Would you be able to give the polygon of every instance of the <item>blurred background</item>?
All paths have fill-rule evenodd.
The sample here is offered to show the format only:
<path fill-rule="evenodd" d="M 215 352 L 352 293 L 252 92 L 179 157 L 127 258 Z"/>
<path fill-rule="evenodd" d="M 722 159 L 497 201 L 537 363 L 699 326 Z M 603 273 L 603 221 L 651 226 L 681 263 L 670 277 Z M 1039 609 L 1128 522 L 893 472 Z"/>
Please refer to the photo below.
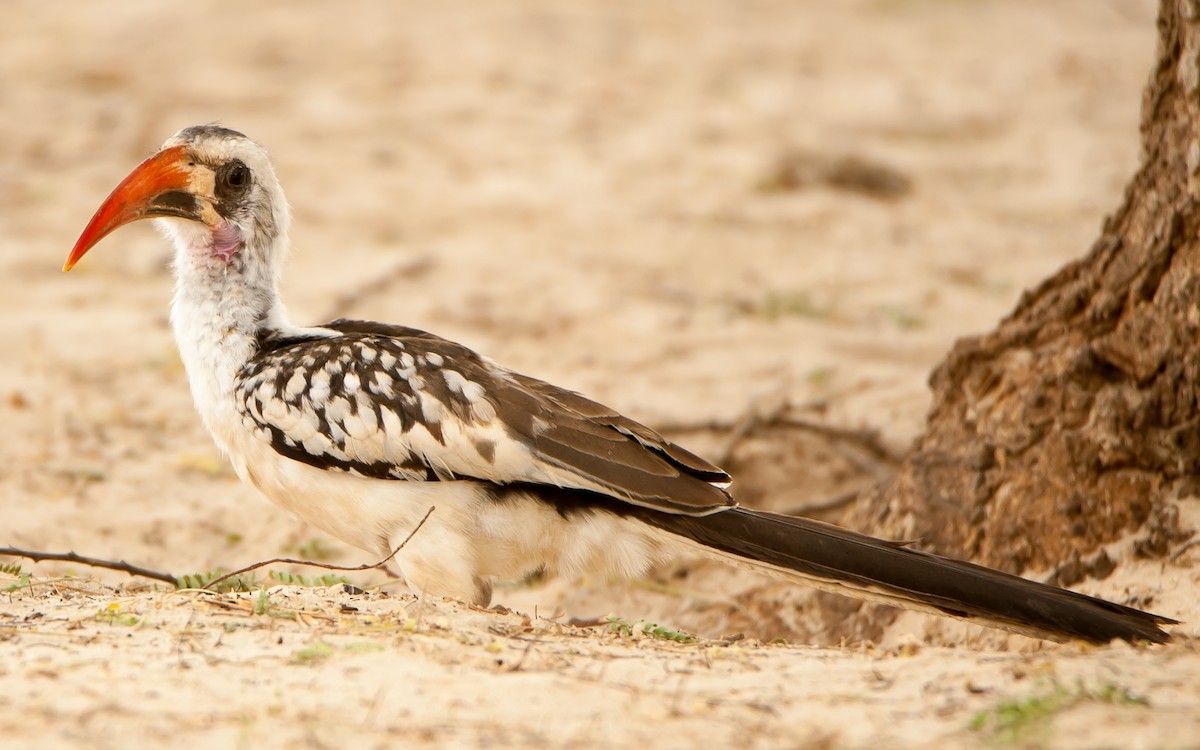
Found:
<path fill-rule="evenodd" d="M 1137 164 L 1139 94 L 1154 55 L 1153 0 L 854 0 L 726 0 L 443 2 L 11 2 L 0 4 L 0 437 L 0 544 L 126 559 L 179 574 L 238 565 L 285 553 L 356 563 L 368 558 L 276 511 L 227 470 L 196 419 L 165 319 L 171 291 L 167 246 L 146 223 L 111 236 L 66 277 L 58 271 L 74 240 L 103 198 L 132 167 L 180 127 L 213 121 L 243 131 L 269 148 L 294 210 L 293 252 L 284 293 L 296 323 L 313 324 L 344 315 L 423 327 L 476 348 L 504 364 L 588 394 L 727 464 L 747 502 L 790 510 L 821 504 L 880 478 L 919 430 L 928 399 L 924 378 L 958 336 L 988 329 L 1014 305 L 1021 291 L 1086 250 Z M 582 616 L 650 609 L 703 632 L 738 626 L 736 611 L 774 608 L 774 593 L 748 574 L 704 581 L 678 568 L 660 574 L 656 585 L 593 581 L 504 589 L 497 599 Z M 799 628 L 783 605 L 747 625 L 768 638 Z M 838 442 L 787 422 L 834 429 Z M 765 414 L 750 439 L 730 439 Z"/>

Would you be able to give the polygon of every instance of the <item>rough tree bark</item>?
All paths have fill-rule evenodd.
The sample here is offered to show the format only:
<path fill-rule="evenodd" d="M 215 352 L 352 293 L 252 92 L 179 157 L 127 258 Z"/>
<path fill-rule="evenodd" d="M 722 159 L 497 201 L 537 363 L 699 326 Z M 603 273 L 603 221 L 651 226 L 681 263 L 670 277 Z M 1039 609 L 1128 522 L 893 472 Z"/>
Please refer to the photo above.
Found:
<path fill-rule="evenodd" d="M 872 490 L 857 506 L 848 522 L 877 534 L 922 540 L 925 547 L 1015 572 L 1053 570 L 1058 583 L 1068 586 L 1089 575 L 1106 576 L 1114 566 L 1100 546 L 1131 534 L 1137 535 L 1136 554 L 1161 557 L 1181 536 L 1177 500 L 1196 496 L 1200 467 L 1200 105 L 1200 1 L 1161 0 L 1158 60 L 1145 89 L 1141 122 L 1142 164 L 1127 186 L 1122 205 L 1109 217 L 1091 251 L 1024 295 L 1013 312 L 989 334 L 960 340 L 931 377 L 934 403 L 923 434 L 892 480 Z"/>

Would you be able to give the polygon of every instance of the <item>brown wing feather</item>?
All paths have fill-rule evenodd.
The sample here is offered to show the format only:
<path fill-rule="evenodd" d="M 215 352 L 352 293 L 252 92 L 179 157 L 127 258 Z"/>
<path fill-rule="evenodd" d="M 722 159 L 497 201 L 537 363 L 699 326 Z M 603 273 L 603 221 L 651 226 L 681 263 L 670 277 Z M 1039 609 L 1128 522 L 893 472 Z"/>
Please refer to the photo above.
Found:
<path fill-rule="evenodd" d="M 634 439 L 640 444 L 660 455 L 682 471 L 689 473 L 709 483 L 725 486 L 730 482 L 730 477 L 725 471 L 682 447 L 671 442 L 655 431 L 622 415 L 615 410 L 591 400 L 576 392 L 564 389 L 517 373 L 512 373 L 517 382 L 562 407 L 588 420 L 615 430 Z"/>
<path fill-rule="evenodd" d="M 408 352 L 431 352 L 440 355 L 446 369 L 456 370 L 469 380 L 481 384 L 507 434 L 524 444 L 536 460 L 588 481 L 578 484 L 579 489 L 602 488 L 615 498 L 651 508 L 692 515 L 701 515 L 736 505 L 725 490 L 730 478 L 721 469 L 671 442 L 649 428 L 581 395 L 499 367 L 464 346 L 416 329 L 362 321 L 339 320 L 323 326 L 347 334 L 377 336 L 403 342 Z M 474 477 L 497 482 L 528 481 L 528 476 L 494 476 Z M 437 380 L 426 377 L 427 384 Z"/>

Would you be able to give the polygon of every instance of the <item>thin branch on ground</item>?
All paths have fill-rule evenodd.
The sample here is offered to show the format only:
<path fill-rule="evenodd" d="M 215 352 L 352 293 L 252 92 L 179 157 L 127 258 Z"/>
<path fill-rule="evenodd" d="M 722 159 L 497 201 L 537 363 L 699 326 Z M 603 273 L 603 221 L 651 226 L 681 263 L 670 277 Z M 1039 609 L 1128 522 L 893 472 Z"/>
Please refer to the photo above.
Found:
<path fill-rule="evenodd" d="M 54 561 L 73 563 L 98 568 L 113 570 L 168 583 L 174 587 L 178 587 L 179 578 L 169 573 L 141 567 L 122 561 L 114 561 L 82 556 L 74 552 L 56 553 L 0 546 L 0 556 L 17 557 L 29 559 L 35 562 Z M 352 572 L 381 568 L 401 550 L 421 528 L 435 509 L 432 505 L 416 526 L 390 554 L 378 562 L 356 566 L 345 566 L 288 558 L 277 558 L 256 563 L 224 575 L 209 582 L 204 588 L 209 589 L 229 579 L 271 564 L 294 564 L 332 570 Z"/>
<path fill-rule="evenodd" d="M 60 553 L 27 550 L 10 547 L 0 547 L 0 556 L 22 557 L 36 562 L 49 561 L 56 561 L 74 563 L 87 566 L 124 572 L 130 575 L 143 577 L 166 582 L 175 587 L 177 578 L 169 573 L 153 570 L 130 564 L 124 561 L 113 561 L 81 556 L 74 552 Z"/>
<path fill-rule="evenodd" d="M 694 422 L 665 423 L 656 425 L 657 430 L 664 433 L 682 433 L 708 431 L 729 433 L 715 459 L 718 465 L 730 463 L 733 453 L 742 442 L 764 429 L 773 427 L 807 431 L 823 437 L 849 461 L 879 479 L 891 475 L 887 465 L 898 463 L 899 457 L 884 445 L 877 430 L 840 427 L 792 415 L 805 407 L 785 402 L 766 410 L 751 408 L 733 421 L 712 419 Z M 861 449 L 851 456 L 844 448 L 844 443 Z"/>
<path fill-rule="evenodd" d="M 223 575 L 207 583 L 204 588 L 212 590 L 220 583 L 268 565 L 277 564 L 285 564 L 300 565 L 338 571 L 353 572 L 381 568 L 403 549 L 421 528 L 436 508 L 431 506 L 416 526 L 395 549 L 385 557 L 377 562 L 353 566 L 345 566 L 288 558 L 276 558 L 256 563 Z"/>
<path fill-rule="evenodd" d="M 755 433 L 770 424 L 776 423 L 788 413 L 790 406 L 789 400 L 785 397 L 779 399 L 774 406 L 767 409 L 756 408 L 752 406 L 741 415 L 733 426 L 717 455 L 716 460 L 718 465 L 728 464 L 732 462 L 734 453 L 739 445 Z"/>
<path fill-rule="evenodd" d="M 366 298 L 374 296 L 386 291 L 391 284 L 401 278 L 417 278 L 433 267 L 433 260 L 428 256 L 421 256 L 414 258 L 406 258 L 384 273 L 373 276 L 365 283 L 344 292 L 336 297 L 324 319 L 332 320 L 346 316 L 350 312 Z"/>
<path fill-rule="evenodd" d="M 1172 563 L 1176 562 L 1181 557 L 1190 549 L 1195 546 L 1200 545 L 1200 537 L 1189 540 L 1178 548 L 1169 556 L 1168 561 Z"/>

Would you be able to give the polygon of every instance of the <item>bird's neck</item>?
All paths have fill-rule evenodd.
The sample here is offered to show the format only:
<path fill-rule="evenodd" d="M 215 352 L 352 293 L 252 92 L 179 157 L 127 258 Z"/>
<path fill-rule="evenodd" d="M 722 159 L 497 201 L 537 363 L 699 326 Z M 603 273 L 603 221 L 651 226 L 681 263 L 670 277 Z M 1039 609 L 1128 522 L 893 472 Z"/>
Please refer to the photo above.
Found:
<path fill-rule="evenodd" d="M 228 262 L 205 245 L 204 236 L 173 232 L 176 249 L 174 265 L 176 288 L 171 310 L 171 322 L 196 405 L 206 425 L 219 441 L 220 422 L 231 416 L 228 412 L 237 373 L 255 354 L 262 334 L 268 330 L 288 328 L 285 311 L 279 299 L 277 272 L 270 261 L 278 257 L 273 248 L 246 247 L 231 256 Z"/>

